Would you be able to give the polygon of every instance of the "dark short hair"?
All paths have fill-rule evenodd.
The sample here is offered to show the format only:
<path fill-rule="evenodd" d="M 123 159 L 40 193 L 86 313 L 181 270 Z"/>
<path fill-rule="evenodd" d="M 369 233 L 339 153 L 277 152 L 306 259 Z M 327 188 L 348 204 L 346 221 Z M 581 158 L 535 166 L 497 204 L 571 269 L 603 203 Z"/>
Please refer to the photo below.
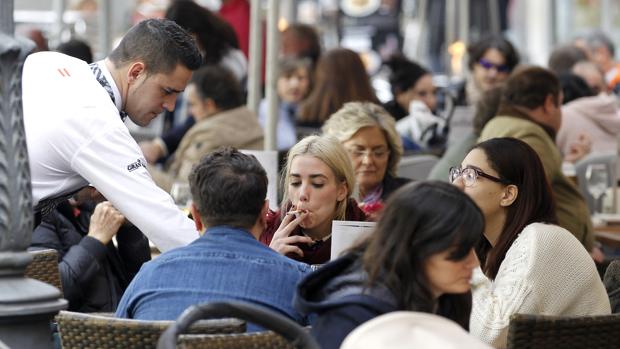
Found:
<path fill-rule="evenodd" d="M 401 55 L 394 55 L 384 64 L 390 68 L 389 81 L 391 85 L 391 89 L 394 96 L 400 93 L 402 93 L 415 86 L 418 80 L 424 76 L 430 74 L 428 70 L 415 62 L 409 60 L 405 57 Z"/>
<path fill-rule="evenodd" d="M 480 260 L 482 269 L 489 278 L 494 279 L 498 272 L 507 252 L 514 241 L 527 225 L 538 222 L 557 224 L 557 220 L 555 208 L 555 201 L 542 163 L 535 150 L 523 141 L 513 138 L 493 138 L 475 145 L 473 149 L 480 149 L 485 153 L 489 166 L 497 172 L 499 177 L 507 180 L 518 188 L 518 195 L 515 201 L 508 208 L 504 225 L 495 246 L 491 246 L 487 239 L 483 239 L 475 250 Z"/>
<path fill-rule="evenodd" d="M 72 39 L 62 43 L 56 48 L 56 51 L 63 53 L 68 55 L 82 60 L 88 63 L 92 63 L 93 59 L 92 51 L 90 45 L 86 42 L 82 40 L 78 39 Z"/>
<path fill-rule="evenodd" d="M 189 177 L 190 188 L 193 200 L 203 221 L 207 227 L 225 225 L 249 229 L 255 224 L 262 210 L 266 197 L 268 180 L 264 169 L 253 155 L 246 155 L 231 147 L 222 147 L 203 157 L 193 169 Z"/>
<path fill-rule="evenodd" d="M 166 74 L 172 72 L 180 64 L 191 70 L 195 70 L 200 67 L 202 60 L 200 53 L 192 37 L 183 29 L 174 22 L 166 19 L 148 19 L 137 24 L 128 31 L 119 44 L 109 55 L 109 59 L 117 66 L 123 66 L 136 60 L 142 60 L 145 64 L 147 72 L 153 74 L 162 73 Z"/>
<path fill-rule="evenodd" d="M 213 100 L 218 109 L 223 110 L 227 110 L 240 107 L 243 103 L 241 87 L 238 81 L 232 73 L 226 68 L 221 66 L 207 65 L 197 70 L 192 76 L 191 83 L 195 84 L 197 91 L 202 100 L 208 98 Z"/>
<path fill-rule="evenodd" d="M 472 70 L 474 66 L 484 55 L 491 48 L 498 50 L 503 55 L 505 62 L 511 72 L 519 62 L 520 58 L 519 54 L 510 41 L 500 35 L 494 34 L 490 34 L 471 44 L 468 48 L 469 59 L 468 64 L 469 69 Z"/>
<path fill-rule="evenodd" d="M 559 105 L 560 84 L 556 75 L 551 71 L 541 67 L 532 66 L 527 68 L 519 69 L 509 77 L 505 84 L 504 92 L 501 100 L 502 105 L 508 104 L 509 105 L 525 107 L 529 109 L 534 109 L 544 105 L 547 96 L 552 95 L 557 105 Z"/>
<path fill-rule="evenodd" d="M 564 73 L 560 74 L 558 78 L 562 89 L 563 95 L 563 104 L 568 103 L 576 99 L 584 97 L 590 97 L 595 95 L 591 88 L 584 79 L 577 75 L 570 73 Z"/>
<path fill-rule="evenodd" d="M 484 218 L 481 211 L 471 198 L 455 186 L 444 182 L 434 181 L 424 181 L 408 184 L 391 195 L 387 202 L 383 213 L 372 235 L 353 249 L 362 254 L 362 264 L 369 277 L 369 283 L 373 284 L 377 283 L 385 285 L 395 297 L 400 309 L 407 310 L 437 313 L 455 321 L 467 329 L 471 310 L 471 293 L 459 294 L 445 294 L 439 297 L 438 311 L 433 310 L 434 301 L 425 267 L 429 257 L 440 252 L 450 251 L 449 260 L 461 260 L 467 257 L 482 238 L 484 229 Z"/>
<path fill-rule="evenodd" d="M 172 2 L 166 11 L 165 18 L 172 20 L 189 32 L 196 35 L 196 40 L 202 47 L 205 53 L 204 60 L 205 64 L 218 64 L 228 53 L 230 49 L 239 48 L 238 40 L 234 30 L 230 24 L 216 14 L 206 8 L 191 0 L 177 0 Z"/>
<path fill-rule="evenodd" d="M 559 74 L 566 73 L 570 72 L 574 65 L 579 62 L 587 60 L 586 53 L 580 48 L 573 45 L 563 45 L 554 49 L 551 54 L 548 61 L 548 66 L 550 70 L 559 75 Z"/>

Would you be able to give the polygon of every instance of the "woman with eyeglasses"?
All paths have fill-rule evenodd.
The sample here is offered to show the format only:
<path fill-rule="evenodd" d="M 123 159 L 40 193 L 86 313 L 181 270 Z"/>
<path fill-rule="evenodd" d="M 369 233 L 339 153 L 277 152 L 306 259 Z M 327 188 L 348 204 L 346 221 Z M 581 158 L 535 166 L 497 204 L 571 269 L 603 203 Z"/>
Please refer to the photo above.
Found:
<path fill-rule="evenodd" d="M 443 316 L 456 322 L 465 329 L 468 329 L 471 307 L 470 279 L 473 271 L 479 264 L 473 249 L 482 236 L 484 225 L 482 213 L 473 201 L 456 188 L 445 182 L 431 181 L 408 184 L 400 189 L 389 199 L 384 212 L 373 233 L 343 256 L 310 274 L 300 282 L 294 304 L 301 313 L 316 315 L 311 331 L 323 349 L 339 348 L 342 341 L 354 328 L 371 319 L 386 313 L 401 310 L 431 313 Z"/>
<path fill-rule="evenodd" d="M 322 129 L 324 134 L 336 137 L 344 146 L 352 162 L 355 173 L 360 206 L 367 214 L 371 215 L 381 209 L 383 203 L 391 193 L 409 181 L 409 179 L 396 177 L 397 167 L 403 152 L 401 140 L 395 128 L 394 120 L 386 110 L 380 106 L 369 102 L 350 102 L 345 105 L 328 119 Z"/>
<path fill-rule="evenodd" d="M 513 138 L 494 138 L 478 144 L 467 155 L 460 166 L 449 169 L 451 182 L 466 193 L 482 210 L 485 220 L 484 238 L 475 249 L 482 268 L 475 270 L 472 282 L 473 305 L 469 332 L 498 348 L 505 347 L 510 316 L 517 313 L 565 316 L 576 316 L 609 314 L 611 310 L 608 297 L 593 261 L 584 247 L 569 231 L 557 225 L 554 199 L 541 162 L 534 150 L 524 142 Z"/>
<path fill-rule="evenodd" d="M 323 264 L 331 259 L 331 229 L 333 220 L 365 221 L 367 217 L 351 196 L 355 186 L 355 178 L 351 164 L 346 151 L 337 139 L 327 136 L 313 136 L 306 137 L 293 146 L 287 154 L 287 161 L 282 173 L 284 192 L 280 210 L 275 212 L 269 212 L 266 218 L 266 228 L 260 237 L 260 241 L 278 252 L 298 261 L 310 264 Z"/>

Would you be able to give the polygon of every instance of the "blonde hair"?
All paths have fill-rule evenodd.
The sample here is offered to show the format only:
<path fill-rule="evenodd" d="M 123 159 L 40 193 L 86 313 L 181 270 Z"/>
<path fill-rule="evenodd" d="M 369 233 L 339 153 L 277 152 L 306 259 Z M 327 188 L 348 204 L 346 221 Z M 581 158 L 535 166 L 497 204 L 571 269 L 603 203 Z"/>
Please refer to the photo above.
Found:
<path fill-rule="evenodd" d="M 314 157 L 320 160 L 324 163 L 333 171 L 337 183 L 344 182 L 347 188 L 347 197 L 346 199 L 336 203 L 336 208 L 333 220 L 344 220 L 346 214 L 347 202 L 351 195 L 355 187 L 355 177 L 353 168 L 347 152 L 342 145 L 336 138 L 326 135 L 313 135 L 304 138 L 292 147 L 288 152 L 286 164 L 282 172 L 281 179 L 284 188 L 283 199 L 281 205 L 282 212 L 284 213 L 290 200 L 288 188 L 290 183 L 290 173 L 292 162 L 295 157 L 305 155 Z"/>
<path fill-rule="evenodd" d="M 329 118 L 322 128 L 323 133 L 329 135 L 336 137 L 340 142 L 344 142 L 350 139 L 361 129 L 365 127 L 377 127 L 382 130 L 386 139 L 390 152 L 388 160 L 387 170 L 390 175 L 396 177 L 397 173 L 397 167 L 403 152 L 402 140 L 396 130 L 394 118 L 382 107 L 373 103 L 365 102 L 351 102 L 346 104 Z"/>

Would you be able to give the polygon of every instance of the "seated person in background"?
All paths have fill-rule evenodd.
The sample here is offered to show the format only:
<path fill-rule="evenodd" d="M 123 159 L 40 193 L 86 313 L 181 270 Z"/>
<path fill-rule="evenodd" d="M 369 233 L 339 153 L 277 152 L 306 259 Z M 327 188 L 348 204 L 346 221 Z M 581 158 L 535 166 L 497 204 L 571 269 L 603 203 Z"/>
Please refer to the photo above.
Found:
<path fill-rule="evenodd" d="M 432 74 L 426 69 L 402 56 L 398 55 L 392 57 L 386 64 L 391 70 L 389 79 L 394 100 L 383 105 L 397 121 L 396 129 L 403 139 L 404 150 L 417 150 L 440 145 L 436 136 L 444 130 L 446 120 L 434 114 L 437 107 L 436 89 L 433 82 Z"/>
<path fill-rule="evenodd" d="M 463 90 L 457 98 L 457 105 L 475 105 L 485 92 L 492 88 L 504 83 L 518 64 L 520 60 L 519 54 L 510 41 L 500 35 L 494 34 L 490 34 L 473 43 L 468 46 L 468 67 L 471 73 L 469 75 Z"/>
<path fill-rule="evenodd" d="M 380 209 L 382 205 L 391 193 L 409 181 L 409 179 L 397 177 L 398 164 L 403 152 L 401 140 L 395 128 L 394 119 L 381 106 L 367 102 L 348 102 L 328 119 L 322 129 L 325 134 L 336 137 L 344 146 L 348 153 L 354 168 L 359 194 L 360 207 L 369 215 Z"/>
<path fill-rule="evenodd" d="M 329 261 L 331 252 L 331 229 L 333 220 L 365 221 L 366 216 L 351 195 L 355 187 L 355 178 L 351 163 L 346 151 L 336 138 L 329 136 L 315 136 L 306 137 L 292 147 L 287 156 L 287 160 L 283 173 L 284 193 L 280 210 L 275 212 L 270 211 L 267 217 L 267 226 L 260 237 L 260 241 L 280 253 L 308 264 L 321 264 Z"/>
<path fill-rule="evenodd" d="M 311 331 L 323 349 L 339 348 L 342 341 L 354 328 L 375 317 L 390 312 L 404 310 L 438 314 L 454 321 L 468 330 L 471 307 L 470 280 L 474 268 L 479 265 L 473 249 L 483 236 L 484 220 L 481 211 L 472 200 L 450 184 L 435 181 L 408 184 L 400 189 L 390 198 L 374 232 L 342 257 L 324 266 L 301 281 L 295 299 L 295 307 L 305 314 L 317 314 Z"/>
<path fill-rule="evenodd" d="M 605 78 L 601 70 L 593 62 L 589 61 L 580 61 L 574 65 L 571 71 L 574 74 L 584 79 L 595 95 L 602 93 L 609 93 L 607 86 L 605 82 Z"/>
<path fill-rule="evenodd" d="M 426 69 L 415 62 L 410 61 L 405 57 L 401 55 L 395 55 L 385 63 L 390 69 L 389 81 L 391 86 L 391 91 L 394 99 L 383 106 L 396 120 L 402 119 L 409 115 L 410 106 L 412 101 L 418 101 L 422 102 L 429 112 L 434 111 L 437 106 L 436 89 L 433 83 L 432 74 Z"/>
<path fill-rule="evenodd" d="M 313 81 L 313 87 L 309 95 L 300 105 L 297 115 L 297 126 L 311 129 L 319 129 L 327 119 L 347 102 L 356 101 L 365 101 L 379 104 L 365 67 L 358 53 L 346 48 L 335 48 L 324 53 L 320 58 L 317 65 Z"/>
<path fill-rule="evenodd" d="M 295 288 L 300 279 L 310 271 L 310 267 L 280 255 L 256 240 L 264 229 L 268 203 L 265 199 L 267 190 L 267 177 L 265 171 L 253 156 L 244 154 L 228 146 L 205 156 L 194 168 L 189 178 L 193 201 L 191 211 L 198 230 L 207 229 L 200 238 L 187 246 L 172 250 L 145 264 L 130 285 L 122 299 L 116 312 L 118 317 L 148 320 L 174 320 L 188 307 L 195 304 L 214 301 L 239 300 L 265 306 L 303 324 L 306 320 L 291 307 Z M 249 330 L 256 329 L 249 325 Z"/>
<path fill-rule="evenodd" d="M 559 77 L 563 88 L 565 98 L 569 89 L 577 90 L 570 93 L 575 97 L 562 105 L 562 123 L 556 138 L 556 143 L 563 155 L 565 160 L 575 162 L 590 153 L 598 154 L 616 152 L 618 146 L 617 136 L 620 132 L 620 113 L 616 96 L 603 93 L 596 95 L 583 79 L 575 75 L 571 74 Z M 581 87 L 577 89 L 573 87 L 577 83 L 566 83 L 569 79 L 578 83 Z"/>
<path fill-rule="evenodd" d="M 68 310 L 80 312 L 114 312 L 124 291 L 144 262 L 150 260 L 150 250 L 148 241 L 136 227 L 122 225 L 125 219 L 109 202 L 105 201 L 95 206 L 93 202 L 80 203 L 78 216 L 74 215 L 75 207 L 65 201 L 47 216 L 43 217 L 41 224 L 33 232 L 30 250 L 51 249 L 58 251 L 60 276 L 64 294 L 69 303 Z M 116 235 L 117 247 L 110 241 Z M 79 195 L 94 188 L 85 188 Z"/>
<path fill-rule="evenodd" d="M 292 147 L 297 141 L 297 132 L 295 128 L 297 108 L 299 104 L 307 95 L 311 87 L 311 61 L 307 59 L 294 58 L 290 57 L 279 60 L 279 75 L 276 86 L 279 99 L 278 114 L 276 131 L 277 139 L 277 149 L 281 151 L 286 151 Z M 259 106 L 259 111 L 258 115 L 261 126 L 265 129 L 267 116 L 267 100 L 263 99 Z"/>
<path fill-rule="evenodd" d="M 243 103 L 239 83 L 226 68 L 215 66 L 205 66 L 195 72 L 186 90 L 190 111 L 197 122 L 183 137 L 182 141 L 163 171 L 150 166 L 149 170 L 156 184 L 165 190 L 170 191 L 173 181 L 185 181 L 193 165 L 199 161 L 202 156 L 221 146 L 230 146 L 242 149 L 263 149 L 263 132 L 256 117 Z"/>
<path fill-rule="evenodd" d="M 564 316 L 580 316 L 610 314 L 610 304 L 606 291 L 593 261 L 581 243 L 565 229 L 557 225 L 555 201 L 545 174 L 543 165 L 535 151 L 524 142 L 514 138 L 494 138 L 478 144 L 469 153 L 460 166 L 450 169 L 450 176 L 453 183 L 471 197 L 482 210 L 485 220 L 484 238 L 476 250 L 482 269 L 476 269 L 472 284 L 473 302 L 470 330 L 472 334 L 496 347 L 505 347 L 510 316 L 517 313 Z"/>
<path fill-rule="evenodd" d="M 560 127 L 562 120 L 561 107 L 562 95 L 559 82 L 555 74 L 543 68 L 537 67 L 527 67 L 513 74 L 506 82 L 499 110 L 496 116 L 487 123 L 481 133 L 480 142 L 491 138 L 502 137 L 512 137 L 522 140 L 532 147 L 542 161 L 547 180 L 551 186 L 556 203 L 556 213 L 559 225 L 572 233 L 585 246 L 588 251 L 592 251 L 594 238 L 591 219 L 586 203 L 578 188 L 562 173 L 562 157 L 559 150 L 554 141 L 556 134 Z M 594 250 L 597 254 L 597 259 L 601 259 L 600 251 Z"/>

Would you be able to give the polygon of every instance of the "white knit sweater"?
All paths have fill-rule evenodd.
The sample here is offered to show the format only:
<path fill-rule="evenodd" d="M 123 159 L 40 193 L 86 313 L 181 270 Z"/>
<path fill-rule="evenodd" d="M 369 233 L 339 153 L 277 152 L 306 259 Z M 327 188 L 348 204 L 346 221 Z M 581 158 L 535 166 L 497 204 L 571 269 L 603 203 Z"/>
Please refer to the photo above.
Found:
<path fill-rule="evenodd" d="M 583 246 L 570 232 L 558 226 L 538 223 L 532 223 L 524 229 L 509 249 L 494 281 L 490 281 L 479 268 L 475 270 L 472 282 L 473 306 L 470 321 L 470 333 L 497 348 L 505 348 L 510 315 L 518 313 L 563 316 L 597 315 L 611 313 L 608 296 L 592 259 Z"/>

